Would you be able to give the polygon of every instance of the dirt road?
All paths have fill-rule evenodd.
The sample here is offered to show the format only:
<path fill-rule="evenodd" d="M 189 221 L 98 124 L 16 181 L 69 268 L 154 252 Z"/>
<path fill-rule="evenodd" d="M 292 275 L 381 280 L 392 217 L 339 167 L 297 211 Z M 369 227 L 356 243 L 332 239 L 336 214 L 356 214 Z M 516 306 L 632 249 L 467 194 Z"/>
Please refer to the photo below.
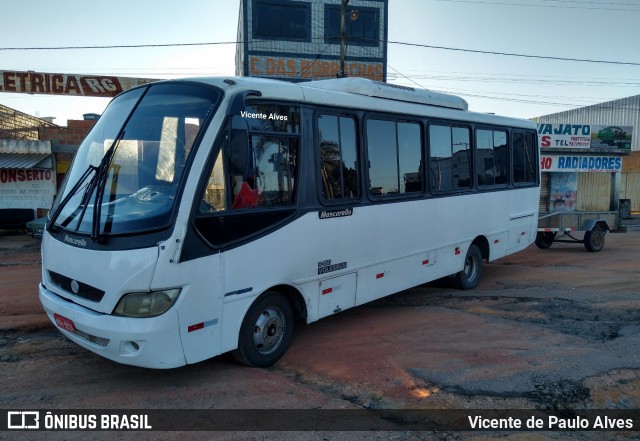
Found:
<path fill-rule="evenodd" d="M 44 315 L 37 299 L 37 286 L 40 276 L 38 241 L 22 236 L 0 236 L 0 409 L 57 408 L 92 409 L 534 409 L 555 413 L 564 409 L 640 409 L 640 232 L 607 235 L 607 243 L 600 253 L 587 253 L 581 245 L 557 244 L 545 251 L 532 247 L 519 254 L 486 265 L 482 283 L 473 291 L 455 291 L 442 281 L 424 285 L 308 325 L 298 327 L 290 350 L 275 367 L 264 370 L 240 367 L 228 355 L 171 371 L 155 371 L 120 365 L 101 358 L 64 339 Z M 496 434 L 464 432 L 454 433 L 415 432 L 398 430 L 377 432 L 270 432 L 271 439 L 367 440 L 496 439 Z M 266 434 L 258 432 L 162 433 L 167 439 L 265 439 Z M 499 439 L 603 439 L 601 432 L 500 434 Z M 48 433 L 39 432 L 23 439 L 85 439 L 87 434 L 66 432 Z M 140 435 L 97 432 L 90 438 L 119 439 L 141 439 Z M 637 439 L 639 432 L 615 433 L 617 439 Z M 0 432 L 0 439 L 14 439 L 16 433 Z M 146 439 L 159 439 L 157 432 Z"/>

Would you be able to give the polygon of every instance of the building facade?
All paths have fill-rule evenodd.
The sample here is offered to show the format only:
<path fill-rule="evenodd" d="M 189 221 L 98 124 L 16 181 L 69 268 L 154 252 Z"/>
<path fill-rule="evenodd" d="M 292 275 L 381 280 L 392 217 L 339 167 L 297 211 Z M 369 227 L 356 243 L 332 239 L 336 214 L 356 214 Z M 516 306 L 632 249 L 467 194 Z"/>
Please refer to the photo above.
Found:
<path fill-rule="evenodd" d="M 59 187 L 80 143 L 94 124 L 96 120 L 67 121 L 67 127 L 62 127 L 45 120 L 27 115 L 5 106 L 0 106 L 0 228 L 19 228 L 29 221 L 46 214 L 50 209 Z"/>
<path fill-rule="evenodd" d="M 640 95 L 630 97 L 581 108 L 533 118 L 538 124 L 539 140 L 541 151 L 542 184 L 541 211 L 616 211 L 627 208 L 630 212 L 640 212 Z"/>
<path fill-rule="evenodd" d="M 337 77 L 340 70 L 342 4 L 344 0 L 241 0 L 236 55 L 236 74 L 240 76 L 252 76 L 278 79 L 297 82 L 333 78 Z M 352 77 L 362 77 L 386 82 L 388 19 L 388 0 L 347 0 L 345 11 L 345 50 L 344 75 Z"/>

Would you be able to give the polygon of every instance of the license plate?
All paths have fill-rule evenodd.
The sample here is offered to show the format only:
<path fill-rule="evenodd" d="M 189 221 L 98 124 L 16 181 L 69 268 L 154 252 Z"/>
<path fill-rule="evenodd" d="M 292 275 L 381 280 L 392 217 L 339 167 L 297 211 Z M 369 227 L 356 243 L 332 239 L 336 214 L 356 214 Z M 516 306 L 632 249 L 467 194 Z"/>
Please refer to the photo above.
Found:
<path fill-rule="evenodd" d="M 58 327 L 69 332 L 76 333 L 76 329 L 74 323 L 69 319 L 65 317 L 61 316 L 57 314 L 54 314 L 54 318 L 56 323 Z"/>

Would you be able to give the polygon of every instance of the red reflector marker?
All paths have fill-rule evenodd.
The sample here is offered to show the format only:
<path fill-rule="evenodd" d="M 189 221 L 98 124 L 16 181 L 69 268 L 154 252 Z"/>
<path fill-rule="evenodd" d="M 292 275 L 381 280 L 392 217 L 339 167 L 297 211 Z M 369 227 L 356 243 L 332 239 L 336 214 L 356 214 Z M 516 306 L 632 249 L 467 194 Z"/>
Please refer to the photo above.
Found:
<path fill-rule="evenodd" d="M 423 260 L 422 263 L 422 265 L 428 265 L 430 261 L 429 260 L 428 258 L 427 260 Z"/>
<path fill-rule="evenodd" d="M 526 232 L 521 232 L 522 237 L 523 236 L 526 235 Z"/>
<path fill-rule="evenodd" d="M 323 290 L 322 291 L 322 295 L 326 295 L 331 293 L 332 292 L 332 288 L 327 288 Z"/>
<path fill-rule="evenodd" d="M 499 241 L 497 238 L 495 241 L 494 239 L 494 244 L 498 244 L 499 242 Z"/>
<path fill-rule="evenodd" d="M 461 250 L 458 246 L 455 250 L 455 255 L 457 255 L 461 254 Z"/>
<path fill-rule="evenodd" d="M 379 279 L 384 277 L 384 273 L 380 273 L 376 275 L 376 279 Z"/>
<path fill-rule="evenodd" d="M 188 327 L 188 332 L 191 332 L 199 330 L 204 328 L 204 322 L 196 324 L 195 324 Z"/>

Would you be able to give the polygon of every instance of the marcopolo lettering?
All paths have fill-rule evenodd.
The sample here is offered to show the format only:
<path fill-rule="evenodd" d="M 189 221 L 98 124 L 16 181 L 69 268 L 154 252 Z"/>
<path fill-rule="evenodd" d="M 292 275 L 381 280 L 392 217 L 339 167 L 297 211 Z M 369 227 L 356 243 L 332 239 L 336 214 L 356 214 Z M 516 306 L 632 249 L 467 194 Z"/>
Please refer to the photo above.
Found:
<path fill-rule="evenodd" d="M 319 217 L 319 219 L 327 219 L 341 217 L 351 216 L 353 213 L 353 209 L 351 208 L 346 208 L 348 209 L 336 210 L 329 210 L 321 211 L 318 213 Z"/>
<path fill-rule="evenodd" d="M 72 245 L 84 247 L 88 246 L 87 245 L 87 243 L 85 239 L 79 239 L 71 237 L 65 234 L 64 241 Z"/>

